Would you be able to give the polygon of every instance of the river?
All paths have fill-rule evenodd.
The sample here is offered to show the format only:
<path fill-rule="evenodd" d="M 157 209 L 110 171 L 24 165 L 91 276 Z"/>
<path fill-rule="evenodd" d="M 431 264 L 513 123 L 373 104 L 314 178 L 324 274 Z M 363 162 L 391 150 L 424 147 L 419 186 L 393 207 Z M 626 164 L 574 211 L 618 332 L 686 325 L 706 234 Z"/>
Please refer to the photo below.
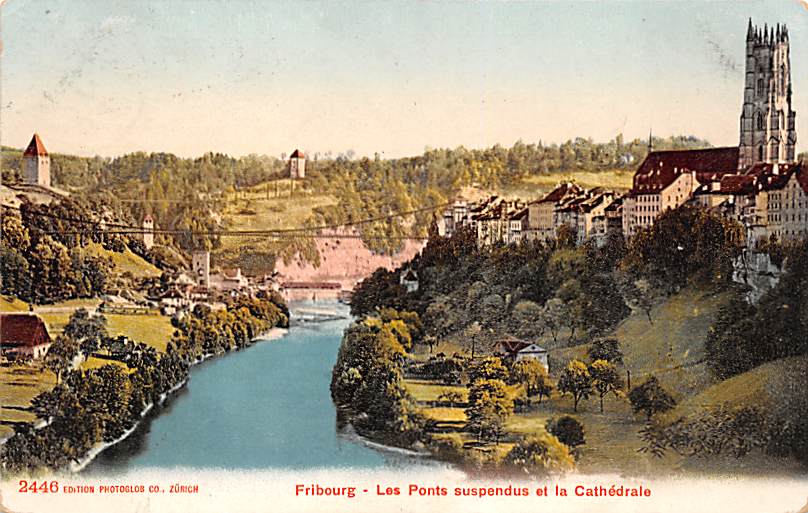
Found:
<path fill-rule="evenodd" d="M 188 385 L 169 398 L 164 405 L 153 409 L 131 436 L 100 454 L 83 472 L 104 475 L 144 468 L 175 468 L 280 469 L 409 467 L 435 464 L 402 451 L 379 449 L 353 435 L 338 431 L 336 423 L 336 411 L 330 399 L 329 384 L 341 337 L 348 319 L 292 326 L 284 337 L 275 340 L 259 341 L 250 348 L 212 359 L 192 368 Z M 316 306 L 339 310 L 347 315 L 347 307 L 335 302 L 318 302 Z M 292 303 L 292 309 L 313 306 L 313 303 Z"/>

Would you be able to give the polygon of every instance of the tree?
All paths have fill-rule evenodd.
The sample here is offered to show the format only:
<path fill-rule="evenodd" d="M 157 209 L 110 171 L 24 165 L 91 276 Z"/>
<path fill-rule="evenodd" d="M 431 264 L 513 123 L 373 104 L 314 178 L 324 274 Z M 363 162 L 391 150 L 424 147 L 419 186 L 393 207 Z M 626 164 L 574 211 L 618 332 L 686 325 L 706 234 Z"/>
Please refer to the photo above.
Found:
<path fill-rule="evenodd" d="M 597 360 L 605 360 L 614 364 L 618 365 L 623 363 L 623 354 L 618 340 L 613 338 L 608 339 L 599 339 L 594 341 L 590 347 L 588 353 L 590 358 L 593 362 Z"/>
<path fill-rule="evenodd" d="M 578 360 L 571 360 L 562 372 L 557 385 L 558 390 L 563 394 L 568 393 L 573 397 L 574 405 L 574 411 L 577 412 L 579 402 L 583 399 L 588 399 L 592 389 L 592 378 L 586 364 Z"/>
<path fill-rule="evenodd" d="M 575 464 L 567 446 L 554 436 L 546 432 L 528 436 L 523 439 L 509 451 L 503 460 L 503 464 L 520 472 L 536 477 L 541 477 L 556 473 L 560 473 L 573 470 Z"/>
<path fill-rule="evenodd" d="M 756 308 L 748 303 L 741 296 L 733 298 L 728 302 L 720 307 L 712 326 L 708 330 L 705 342 L 705 359 L 708 367 L 713 375 L 720 379 L 726 379 L 746 371 L 756 364 L 755 356 L 760 353 L 760 337 L 755 336 L 760 320 L 756 318 Z"/>
<path fill-rule="evenodd" d="M 491 356 L 473 363 L 469 372 L 469 381 L 473 383 L 480 380 L 495 380 L 508 381 L 509 377 L 509 369 L 504 365 L 499 357 Z"/>
<path fill-rule="evenodd" d="M 106 318 L 102 315 L 91 315 L 85 308 L 80 308 L 73 313 L 63 331 L 64 335 L 73 339 L 79 342 L 81 350 L 85 355 L 89 355 L 93 352 L 97 351 L 102 345 L 104 339 L 108 336 L 106 326 L 107 325 Z"/>
<path fill-rule="evenodd" d="M 626 304 L 634 310 L 640 310 L 645 314 L 650 324 L 653 324 L 651 313 L 656 303 L 663 295 L 661 287 L 654 287 L 648 279 L 643 278 L 635 281 L 630 278 L 625 278 L 619 282 L 620 291 Z"/>
<path fill-rule="evenodd" d="M 554 417 L 548 420 L 545 427 L 547 431 L 556 437 L 564 444 L 573 449 L 581 445 L 585 444 L 585 434 L 583 425 L 575 418 L 569 415 L 565 415 L 558 418 Z"/>
<path fill-rule="evenodd" d="M 61 382 L 61 377 L 64 372 L 70 368 L 74 359 L 77 355 L 79 351 L 79 345 L 73 338 L 68 335 L 63 334 L 58 336 L 48 350 L 45 359 L 45 366 L 55 374 L 57 379 L 57 384 Z"/>
<path fill-rule="evenodd" d="M 531 396 L 538 395 L 540 405 L 543 396 L 549 396 L 553 389 L 553 386 L 551 382 L 546 369 L 539 361 L 533 358 L 526 358 L 515 363 L 511 369 L 510 378 L 511 383 L 523 385 L 529 402 Z"/>
<path fill-rule="evenodd" d="M 563 301 L 557 298 L 552 298 L 547 301 L 543 307 L 540 319 L 551 334 L 554 342 L 558 342 L 557 338 L 560 330 L 564 323 L 564 319 L 567 314 L 567 310 Z"/>
<path fill-rule="evenodd" d="M 610 392 L 616 395 L 620 394 L 620 392 L 624 385 L 623 381 L 616 368 L 615 364 L 606 360 L 600 359 L 594 361 L 591 365 L 589 370 L 592 378 L 592 384 L 600 400 L 600 412 L 604 413 L 604 396 Z"/>
<path fill-rule="evenodd" d="M 629 397 L 634 413 L 643 412 L 649 421 L 653 415 L 673 409 L 676 404 L 675 400 L 661 385 L 656 377 L 652 375 L 642 384 L 632 389 L 629 394 Z"/>
<path fill-rule="evenodd" d="M 504 430 L 504 425 L 507 418 L 513 411 L 513 400 L 504 382 L 497 379 L 477 380 L 472 386 L 469 393 L 469 405 L 465 410 L 468 421 L 467 430 L 477 434 L 478 440 L 495 440 L 497 444 Z"/>

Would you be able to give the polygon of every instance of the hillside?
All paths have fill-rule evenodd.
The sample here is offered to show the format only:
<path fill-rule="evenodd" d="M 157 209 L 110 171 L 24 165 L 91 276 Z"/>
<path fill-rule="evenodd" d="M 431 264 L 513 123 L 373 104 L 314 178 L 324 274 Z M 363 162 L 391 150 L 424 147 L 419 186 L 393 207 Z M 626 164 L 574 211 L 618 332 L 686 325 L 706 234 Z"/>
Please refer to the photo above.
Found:
<path fill-rule="evenodd" d="M 302 189 L 301 184 L 295 182 L 295 191 L 291 190 L 290 180 L 285 179 L 265 182 L 250 188 L 232 192 L 226 196 L 226 202 L 223 212 L 223 222 L 229 230 L 260 230 L 283 229 L 303 226 L 316 208 L 334 204 L 336 200 L 326 195 L 316 195 Z M 223 237 L 222 246 L 212 253 L 212 265 L 223 267 L 241 267 L 246 274 L 261 274 L 272 270 L 276 255 L 282 248 L 284 243 L 265 237 Z"/>
<path fill-rule="evenodd" d="M 82 249 L 87 254 L 93 256 L 101 256 L 111 258 L 114 264 L 114 272 L 119 275 L 125 273 L 129 273 L 135 278 L 155 277 L 161 275 L 161 270 L 127 248 L 124 252 L 120 253 L 108 250 L 104 248 L 98 243 L 91 243 Z"/>
<path fill-rule="evenodd" d="M 532 175 L 520 181 L 502 188 L 499 192 L 506 197 L 528 200 L 538 199 L 553 189 L 559 182 L 572 181 L 586 189 L 601 187 L 618 191 L 624 191 L 632 187 L 633 172 L 621 169 L 598 171 L 555 172 Z"/>
<path fill-rule="evenodd" d="M 717 382 L 710 376 L 703 361 L 705 335 L 720 306 L 730 299 L 728 293 L 716 295 L 688 288 L 664 301 L 653 309 L 651 324 L 643 312 L 635 312 L 619 324 L 610 336 L 617 337 L 624 352 L 623 378 L 627 369 L 631 370 L 633 387 L 653 372 L 680 404 L 661 419 L 668 422 L 710 406 L 728 403 L 735 405 L 756 405 L 769 410 L 783 409 L 783 397 L 799 397 L 808 386 L 808 357 L 784 359 L 767 364 L 725 381 Z M 504 451 L 512 446 L 516 437 L 543 430 L 548 419 L 563 414 L 572 414 L 584 424 L 587 443 L 580 448 L 579 470 L 583 472 L 617 472 L 628 475 L 678 472 L 704 472 L 707 463 L 700 459 L 689 460 L 671 453 L 660 459 L 638 452 L 643 444 L 637 433 L 646 425 L 643 416 L 633 414 L 627 399 L 610 395 L 604 399 L 605 413 L 600 413 L 596 397 L 583 401 L 575 414 L 570 397 L 559 395 L 557 391 L 541 403 L 511 416 L 506 423 L 507 435 L 495 450 Z M 436 420 L 441 431 L 447 433 L 457 432 L 465 442 L 474 442 L 474 437 L 462 430 L 465 422 L 464 404 L 449 405 L 437 399 L 443 392 L 458 392 L 465 401 L 466 387 L 448 386 L 434 381 L 411 378 L 406 380 L 406 385 L 428 417 Z M 776 473 L 786 467 L 797 466 L 793 460 L 767 456 L 757 452 L 740 460 L 715 458 L 709 462 L 710 471 L 764 471 Z M 587 345 L 550 349 L 551 372 L 556 378 L 562 366 L 573 357 L 588 361 Z M 805 410 L 793 407 L 794 419 Z"/>
<path fill-rule="evenodd" d="M 719 308 L 729 298 L 727 294 L 716 295 L 692 289 L 686 289 L 654 307 L 650 322 L 643 312 L 636 312 L 620 323 L 609 337 L 617 338 L 623 350 L 625 367 L 631 371 L 633 385 L 638 383 L 651 374 L 656 375 L 664 386 L 682 396 L 689 396 L 709 386 L 711 379 L 703 362 L 705 338 Z M 550 349 L 550 357 L 556 364 L 556 370 L 565 362 L 572 358 L 587 359 L 588 344 L 569 348 Z"/>
<path fill-rule="evenodd" d="M 702 408 L 727 404 L 733 406 L 756 406 L 766 409 L 777 409 L 784 397 L 797 394 L 803 394 L 808 388 L 808 356 L 800 356 L 773 361 L 734 377 L 717 383 L 684 400 L 673 410 L 664 417 L 669 420 L 689 415 Z"/>

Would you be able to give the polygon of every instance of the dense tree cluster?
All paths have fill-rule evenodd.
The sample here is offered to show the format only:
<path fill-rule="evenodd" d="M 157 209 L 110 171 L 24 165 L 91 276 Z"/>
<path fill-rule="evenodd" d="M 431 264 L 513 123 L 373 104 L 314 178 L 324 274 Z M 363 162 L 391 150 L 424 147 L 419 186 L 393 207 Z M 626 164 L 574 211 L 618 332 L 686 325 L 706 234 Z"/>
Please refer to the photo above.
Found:
<path fill-rule="evenodd" d="M 160 400 L 167 392 L 187 379 L 189 364 L 204 356 L 245 347 L 257 336 L 271 327 L 288 325 L 288 310 L 277 296 L 259 298 L 241 297 L 235 299 L 224 309 L 215 311 L 205 307 L 198 307 L 191 316 L 179 321 L 177 332 L 164 353 L 159 353 L 152 347 L 120 337 L 112 338 L 107 334 L 105 317 L 91 314 L 82 309 L 76 311 L 47 354 L 45 365 L 57 374 L 57 387 L 38 396 L 32 402 L 32 411 L 47 423 L 45 427 L 37 429 L 25 424 L 3 445 L 0 459 L 4 473 L 33 472 L 41 468 L 60 469 L 73 462 L 78 463 L 96 444 L 117 439 L 137 423 L 148 406 Z M 72 369 L 78 355 L 88 356 L 102 349 L 98 355 L 119 362 L 86 371 Z"/>
<path fill-rule="evenodd" d="M 395 445 L 407 446 L 423 438 L 427 421 L 418 411 L 414 401 L 404 387 L 402 367 L 406 348 L 401 343 L 401 334 L 411 335 L 406 321 L 396 327 L 394 320 L 385 321 L 377 317 L 354 324 L 346 330 L 332 374 L 331 389 L 332 400 L 349 416 L 351 424 L 360 433 L 373 435 Z"/>
<path fill-rule="evenodd" d="M 233 300 L 223 309 L 213 309 L 204 305 L 197 305 L 191 314 L 183 317 L 176 321 L 177 330 L 169 344 L 181 355 L 191 361 L 233 350 L 238 350 L 250 345 L 255 337 L 273 327 L 279 326 L 288 327 L 288 312 L 283 304 L 274 302 L 269 298 L 256 298 L 240 296 Z"/>
<path fill-rule="evenodd" d="M 651 228 L 641 231 L 629 240 L 628 253 L 623 265 L 652 282 L 654 286 L 669 290 L 675 290 L 689 283 L 700 285 L 724 286 L 731 281 L 734 258 L 739 254 L 743 244 L 743 226 L 708 209 L 686 205 L 673 210 L 665 211 L 658 216 Z"/>
<path fill-rule="evenodd" d="M 40 430 L 24 423 L 2 447 L 0 454 L 3 472 L 8 474 L 31 473 L 41 469 L 62 469 L 71 463 L 79 463 L 96 444 L 112 441 L 120 437 L 138 422 L 147 406 L 160 400 L 161 396 L 188 377 L 188 365 L 175 353 L 169 352 L 139 363 L 137 367 L 127 369 L 113 363 L 87 371 L 71 370 L 65 380 L 53 389 L 37 396 L 32 403 L 33 411 L 47 422 Z"/>
<path fill-rule="evenodd" d="M 399 283 L 399 271 L 379 269 L 355 288 L 351 303 L 353 315 L 366 315 L 386 306 L 417 312 L 424 321 L 425 341 L 457 336 L 471 353 L 505 334 L 532 339 L 547 333 L 560 344 L 559 335 L 564 329 L 569 334 L 565 341 L 572 343 L 605 333 L 631 312 L 618 281 L 621 274 L 613 269 L 610 244 L 598 249 L 594 244 L 566 247 L 554 242 L 526 241 L 515 245 L 479 248 L 469 232 L 461 229 L 451 237 L 432 237 L 422 252 L 408 264 L 418 269 L 419 289 L 410 294 Z"/>
<path fill-rule="evenodd" d="M 0 293 L 13 296 L 33 303 L 48 303 L 78 297 L 92 297 L 105 292 L 113 265 L 109 259 L 88 254 L 82 248 L 94 239 L 92 235 L 72 234 L 77 228 L 70 228 L 56 217 L 88 216 L 87 211 L 77 204 L 65 200 L 48 208 L 24 203 L 21 216 L 4 210 L 2 217 L 2 237 L 0 241 L 0 273 L 2 277 Z M 37 216 L 36 212 L 47 213 L 51 217 Z"/>

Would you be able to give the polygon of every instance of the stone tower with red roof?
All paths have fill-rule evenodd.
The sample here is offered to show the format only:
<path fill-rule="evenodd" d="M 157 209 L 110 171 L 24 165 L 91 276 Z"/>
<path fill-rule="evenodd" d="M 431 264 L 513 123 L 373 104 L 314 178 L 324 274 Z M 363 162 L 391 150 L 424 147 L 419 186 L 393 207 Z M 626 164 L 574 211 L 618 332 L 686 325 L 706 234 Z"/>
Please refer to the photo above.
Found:
<path fill-rule="evenodd" d="M 22 178 L 25 183 L 40 185 L 46 187 L 50 187 L 51 183 L 50 176 L 50 158 L 39 135 L 35 133 L 23 154 Z"/>
<path fill-rule="evenodd" d="M 796 147 L 795 113 L 792 109 L 792 93 L 789 38 L 787 26 L 766 27 L 761 28 L 753 26 L 750 18 L 746 41 L 746 67 L 744 99 L 740 121 L 740 136 L 738 169 L 742 170 L 759 162 L 772 163 L 791 163 L 795 161 Z"/>

